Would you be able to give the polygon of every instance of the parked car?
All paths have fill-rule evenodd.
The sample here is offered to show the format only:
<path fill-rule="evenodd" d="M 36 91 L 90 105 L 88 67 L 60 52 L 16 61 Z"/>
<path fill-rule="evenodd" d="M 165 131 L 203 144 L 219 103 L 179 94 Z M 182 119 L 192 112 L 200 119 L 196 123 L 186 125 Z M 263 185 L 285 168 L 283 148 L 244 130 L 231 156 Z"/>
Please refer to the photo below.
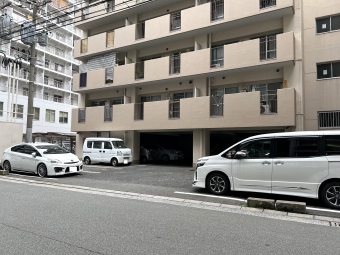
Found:
<path fill-rule="evenodd" d="M 88 165 L 92 162 L 109 163 L 113 166 L 120 164 L 130 165 L 133 159 L 131 151 L 126 145 L 123 140 L 115 138 L 86 138 L 84 142 L 83 149 L 83 153 L 82 158 L 86 165 Z"/>
<path fill-rule="evenodd" d="M 37 174 L 41 177 L 61 175 L 73 173 L 79 173 L 83 171 L 83 165 L 76 155 L 73 154 L 58 145 L 47 143 L 23 143 L 6 149 L 2 158 L 2 168 L 9 171 L 14 171 L 29 172 Z"/>
<path fill-rule="evenodd" d="M 211 193 L 220 195 L 226 194 L 231 191 L 241 191 L 269 193 L 305 197 L 309 198 L 320 199 L 328 206 L 332 208 L 340 209 L 340 131 L 316 131 L 314 132 L 304 132 L 280 133 L 261 135 L 248 138 L 232 146 L 216 156 L 205 157 L 198 160 L 193 183 L 193 187 L 207 188 Z"/>
<path fill-rule="evenodd" d="M 145 162 L 154 160 L 158 161 L 162 160 L 164 162 L 168 162 L 171 160 L 182 160 L 183 158 L 183 154 L 181 151 L 177 150 L 169 149 L 165 149 L 164 147 L 150 143 L 145 143 L 145 142 L 141 144 L 141 150 L 140 155 L 142 163 Z"/>

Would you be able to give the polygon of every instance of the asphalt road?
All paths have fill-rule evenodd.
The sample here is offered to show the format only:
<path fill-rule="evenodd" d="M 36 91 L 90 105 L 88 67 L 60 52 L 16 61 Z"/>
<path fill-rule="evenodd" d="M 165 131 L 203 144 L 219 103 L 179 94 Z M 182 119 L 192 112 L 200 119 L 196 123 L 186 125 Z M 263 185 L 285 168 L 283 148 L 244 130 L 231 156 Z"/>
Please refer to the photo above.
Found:
<path fill-rule="evenodd" d="M 0 213 L 0 233 L 1 239 L 0 254 L 112 254 L 309 254 L 339 254 L 340 246 L 338 239 L 339 229 L 330 227 L 273 219 L 182 206 L 98 195 L 17 183 L 1 182 L 0 187 L 1 200 Z"/>
<path fill-rule="evenodd" d="M 104 164 L 92 164 L 89 166 L 84 166 L 84 173 L 43 179 L 52 182 L 97 188 L 139 193 L 163 196 L 202 200 L 200 201 L 232 204 L 239 205 L 243 205 L 248 197 L 257 197 L 282 200 L 306 202 L 307 206 L 321 209 L 319 210 L 308 210 L 309 213 L 313 214 L 336 217 L 340 217 L 340 211 L 330 211 L 318 200 L 287 196 L 274 195 L 257 193 L 241 192 L 231 192 L 228 196 L 218 197 L 211 194 L 204 189 L 194 188 L 191 185 L 193 180 L 194 170 L 192 167 L 187 167 L 175 165 L 168 165 L 154 164 L 122 166 L 114 167 Z M 9 175 L 27 179 L 39 179 L 39 177 L 31 174 L 12 173 Z"/>

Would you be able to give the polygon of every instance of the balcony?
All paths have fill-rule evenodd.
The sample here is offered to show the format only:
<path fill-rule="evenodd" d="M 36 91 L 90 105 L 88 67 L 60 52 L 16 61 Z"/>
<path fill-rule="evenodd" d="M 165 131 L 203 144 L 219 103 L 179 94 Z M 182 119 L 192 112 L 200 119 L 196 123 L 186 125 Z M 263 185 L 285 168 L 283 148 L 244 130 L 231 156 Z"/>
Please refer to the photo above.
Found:
<path fill-rule="evenodd" d="M 173 105 L 169 100 L 143 103 L 143 107 L 139 104 L 112 105 L 112 118 L 116 121 L 112 122 L 105 122 L 105 106 L 91 107 L 86 108 L 85 119 L 82 114 L 81 121 L 82 119 L 86 125 L 79 124 L 79 116 L 78 109 L 74 109 L 72 113 L 72 131 L 77 132 L 94 131 L 143 130 L 162 130 L 220 128 L 248 128 L 252 127 L 265 128 L 269 128 L 289 126 L 295 126 L 295 89 L 281 89 L 277 91 L 277 103 L 276 114 L 261 114 L 261 92 L 253 92 L 224 95 L 223 115 L 219 117 L 211 117 L 210 108 L 210 97 L 202 97 L 185 99 L 181 99 Z"/>
<path fill-rule="evenodd" d="M 165 44 L 187 39 L 192 38 L 197 35 L 213 33 L 237 28 L 237 27 L 249 25 L 277 19 L 289 15 L 294 14 L 294 0 L 284 0 L 276 1 L 270 0 L 262 1 L 258 0 L 248 1 L 234 1 L 232 5 L 226 3 L 222 0 L 211 2 L 180 11 L 173 14 L 168 14 L 152 19 L 145 21 L 144 25 L 138 24 L 134 24 L 124 27 L 115 30 L 115 43 L 113 47 L 108 48 L 101 45 L 99 40 L 91 37 L 104 38 L 102 44 L 105 43 L 106 33 L 104 33 L 89 37 L 96 41 L 100 44 L 88 43 L 89 51 L 80 55 L 80 47 L 75 46 L 74 53 L 75 57 L 80 59 L 114 50 L 125 51 L 152 47 L 156 44 Z M 80 41 L 75 41 L 75 45 L 80 45 Z M 143 30 L 145 33 L 143 37 Z"/>
<path fill-rule="evenodd" d="M 184 79 L 189 79 L 197 77 L 211 77 L 217 75 L 226 75 L 238 72 L 248 72 L 269 69 L 276 69 L 291 65 L 294 65 L 294 35 L 293 32 L 281 34 L 275 36 L 275 47 L 267 48 L 263 52 L 261 39 L 257 39 L 226 45 L 216 51 L 213 49 L 206 49 L 184 53 L 171 57 L 166 57 L 145 61 L 142 69 L 139 63 L 114 67 L 114 72 L 113 83 L 109 84 L 105 84 L 105 70 L 99 70 L 87 73 L 87 79 L 95 81 L 83 88 L 79 88 L 79 75 L 74 75 L 74 91 L 100 89 L 117 86 L 132 85 L 138 86 L 143 83 L 148 84 L 157 83 L 176 82 Z M 262 56 L 266 56 L 264 60 Z"/>

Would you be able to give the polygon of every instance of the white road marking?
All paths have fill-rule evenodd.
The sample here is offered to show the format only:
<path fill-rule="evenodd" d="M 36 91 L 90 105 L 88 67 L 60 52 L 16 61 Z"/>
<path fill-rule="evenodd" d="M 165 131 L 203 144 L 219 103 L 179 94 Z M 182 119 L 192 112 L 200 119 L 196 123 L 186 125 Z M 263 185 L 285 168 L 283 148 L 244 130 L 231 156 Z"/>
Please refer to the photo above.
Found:
<path fill-rule="evenodd" d="M 44 178 L 37 176 L 22 175 L 18 174 L 11 173 L 10 175 L 14 175 L 24 177 L 36 178 L 48 180 L 60 180 L 56 178 L 52 178 L 48 177 Z"/>
<path fill-rule="evenodd" d="M 83 172 L 87 173 L 91 173 L 100 174 L 102 172 L 98 172 L 88 171 L 84 171 L 83 169 Z"/>
<path fill-rule="evenodd" d="M 340 213 L 340 211 L 336 210 L 329 209 L 325 209 L 312 207 L 306 207 L 306 209 L 318 211 L 323 211 L 327 212 Z"/>
<path fill-rule="evenodd" d="M 246 202 L 247 200 L 235 198 L 222 196 L 209 195 L 203 194 L 192 193 L 182 192 L 175 191 L 174 193 L 181 194 L 191 195 L 198 196 L 210 197 L 214 198 L 218 198 L 232 200 Z"/>

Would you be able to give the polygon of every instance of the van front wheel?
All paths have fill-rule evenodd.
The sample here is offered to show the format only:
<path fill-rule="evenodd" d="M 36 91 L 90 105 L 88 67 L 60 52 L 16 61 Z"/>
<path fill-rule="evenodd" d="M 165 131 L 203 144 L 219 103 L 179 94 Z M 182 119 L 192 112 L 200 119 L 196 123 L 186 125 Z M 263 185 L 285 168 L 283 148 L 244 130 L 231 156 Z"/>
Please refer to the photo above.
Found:
<path fill-rule="evenodd" d="M 90 165 L 91 163 L 91 161 L 89 157 L 87 157 L 84 159 L 84 163 L 87 165 Z"/>
<path fill-rule="evenodd" d="M 336 209 L 340 209 L 340 182 L 333 182 L 326 184 L 323 188 L 321 192 L 321 198 L 324 203 L 329 207 Z"/>
<path fill-rule="evenodd" d="M 114 159 L 111 160 L 111 164 L 114 168 L 115 167 L 118 165 L 118 160 L 114 158 Z"/>

